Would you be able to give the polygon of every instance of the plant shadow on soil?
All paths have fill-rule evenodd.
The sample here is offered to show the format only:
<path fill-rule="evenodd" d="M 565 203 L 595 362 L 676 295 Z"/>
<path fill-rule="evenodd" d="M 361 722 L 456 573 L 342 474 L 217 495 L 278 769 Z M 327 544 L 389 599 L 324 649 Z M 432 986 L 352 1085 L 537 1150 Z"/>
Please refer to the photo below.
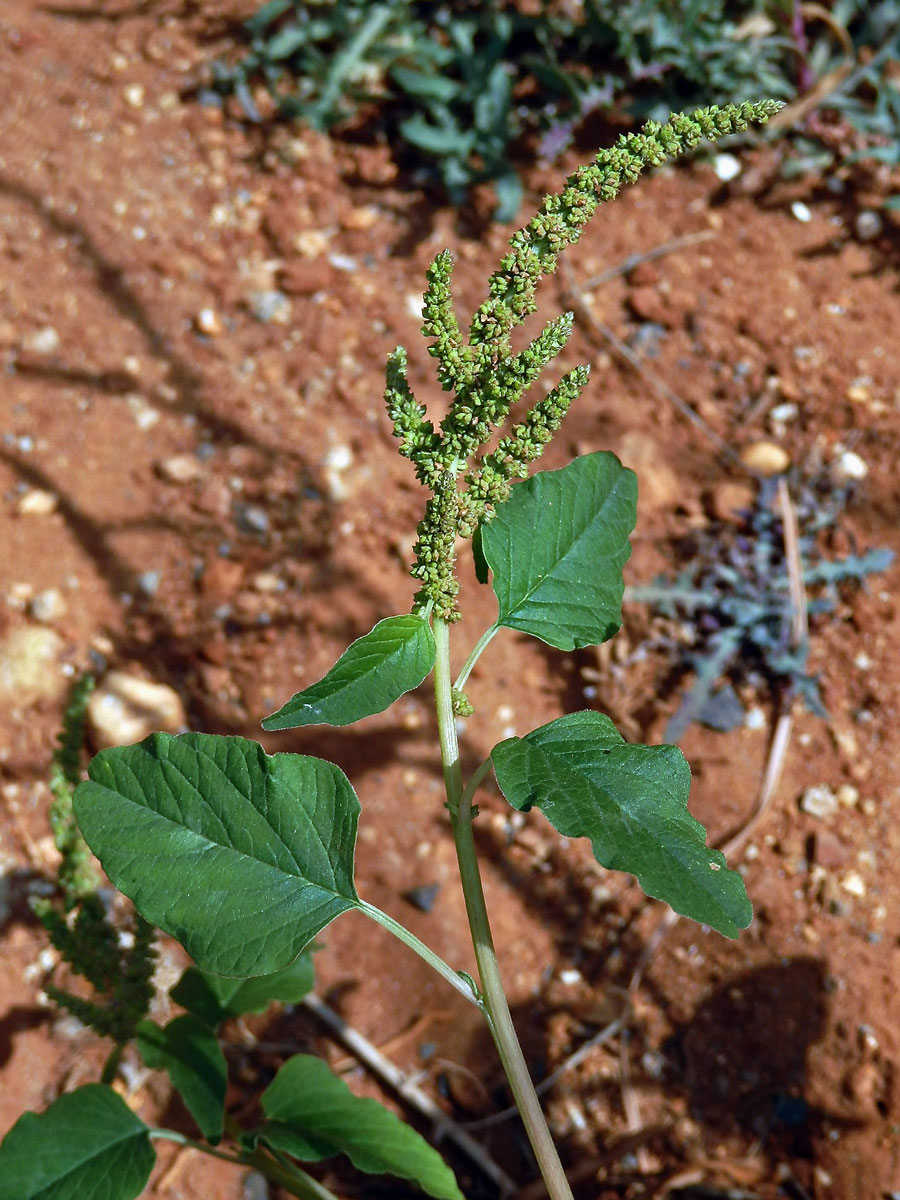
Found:
<path fill-rule="evenodd" d="M 46 226 L 48 233 L 71 244 L 90 274 L 95 292 L 140 336 L 150 358 L 165 365 L 169 393 L 153 392 L 153 405 L 190 419 L 220 460 L 233 448 L 252 454 L 246 473 L 263 488 L 258 506 L 264 509 L 264 530 L 242 530 L 235 509 L 225 520 L 176 511 L 171 515 L 157 510 L 123 521 L 98 521 L 74 501 L 48 472 L 8 449 L 0 449 L 0 460 L 15 472 L 21 484 L 56 495 L 58 513 L 113 595 L 134 597 L 130 606 L 122 604 L 124 631 L 106 630 L 113 646 L 112 663 L 140 662 L 189 700 L 195 721 L 208 732 L 256 734 L 257 723 L 211 702 L 197 674 L 207 644 L 257 636 L 274 642 L 280 629 L 297 624 L 294 614 L 273 618 L 263 630 L 252 619 L 233 616 L 222 620 L 211 614 L 187 622 L 177 615 L 177 596 L 144 594 L 136 584 L 139 571 L 115 548 L 116 537 L 141 531 L 171 534 L 195 562 L 224 557 L 219 547 L 229 544 L 228 558 L 243 565 L 246 572 L 275 572 L 298 559 L 313 567 L 304 593 L 350 591 L 376 611 L 385 609 L 384 600 L 370 584 L 333 563 L 334 510 L 317 471 L 294 447 L 262 441 L 240 422 L 217 411 L 205 398 L 212 384 L 172 345 L 172 339 L 155 324 L 147 307 L 128 282 L 124 271 L 99 247 L 84 224 L 48 208 L 37 193 L 20 182 L 0 175 L 0 194 L 28 208 Z M 54 388 L 86 386 L 113 400 L 139 388 L 139 381 L 125 370 L 89 370 L 82 367 L 25 358 L 16 359 L 15 373 Z M 265 482 L 276 467 L 289 472 L 294 482 L 287 495 L 266 492 Z M 343 639 L 349 631 L 336 612 L 335 633 Z M 227 460 L 218 469 L 227 473 Z"/>
<path fill-rule="evenodd" d="M 829 986 L 825 966 L 819 959 L 800 956 L 738 973 L 711 990 L 686 1021 L 673 1016 L 671 1000 L 648 980 L 644 983 L 672 1030 L 659 1053 L 630 1062 L 630 1080 L 643 1091 L 658 1089 L 668 1098 L 682 1097 L 688 1117 L 700 1127 L 703 1147 L 731 1139 L 752 1147 L 750 1153 L 762 1174 L 785 1164 L 815 1161 L 814 1142 L 831 1129 L 847 1130 L 856 1124 L 845 1115 L 817 1109 L 804 1099 L 809 1051 L 826 1030 Z M 612 1138 L 599 1128 L 580 1136 L 576 1147 L 559 1142 L 577 1200 L 597 1200 L 598 1172 L 609 1197 L 630 1194 L 631 1185 L 663 1185 L 670 1171 L 656 1178 L 636 1166 L 634 1153 L 642 1147 L 662 1153 L 666 1162 L 678 1162 L 685 1152 L 671 1128 L 650 1120 L 634 1137 L 620 1128 Z M 268 1083 L 279 1066 L 279 1053 L 327 1053 L 328 1040 L 311 1014 L 298 1010 L 276 1014 L 255 1031 L 262 1055 L 247 1047 L 231 1048 L 243 1070 L 257 1075 L 254 1091 Z M 450 1078 L 440 1070 L 434 1082 L 450 1113 L 464 1126 L 508 1107 L 510 1100 L 487 1030 L 473 1039 L 467 1061 L 481 1064 L 477 1103 L 454 1105 Z M 474 1135 L 494 1159 L 525 1189 L 536 1177 L 536 1169 L 519 1120 L 512 1118 Z M 545 1024 L 550 1011 L 544 998 L 530 1005 L 513 1007 L 513 1016 L 533 1078 L 540 1080 L 549 1070 Z M 622 1087 L 618 1077 L 607 1075 L 582 1086 L 574 1077 L 563 1077 L 553 1090 L 570 1098 L 580 1108 L 599 1099 L 602 1109 L 621 1111 Z M 499 1192 L 447 1141 L 439 1147 L 455 1170 L 467 1200 L 496 1200 Z M 359 1196 L 412 1200 L 421 1193 L 395 1179 L 359 1178 Z M 636 940 L 614 974 L 627 977 L 644 949 Z M 611 983 L 600 961 L 582 969 L 608 992 Z M 349 981 L 331 990 L 325 999 L 340 1013 L 343 995 L 356 986 Z M 642 1033 L 633 1020 L 630 1040 L 640 1046 Z M 428 1137 L 429 1131 L 408 1111 L 405 1115 Z M 176 1103 L 167 1119 L 184 1120 Z M 341 1171 L 342 1188 L 353 1179 Z M 470 1101 L 475 1093 L 464 1086 L 463 1091 Z"/>

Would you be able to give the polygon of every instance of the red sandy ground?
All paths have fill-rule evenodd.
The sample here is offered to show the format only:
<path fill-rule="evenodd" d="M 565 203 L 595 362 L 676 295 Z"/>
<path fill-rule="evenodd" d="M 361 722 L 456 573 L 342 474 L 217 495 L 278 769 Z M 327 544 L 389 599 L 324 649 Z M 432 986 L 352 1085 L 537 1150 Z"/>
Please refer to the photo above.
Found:
<path fill-rule="evenodd" d="M 22 586 L 63 590 L 66 660 L 81 667 L 93 645 L 113 664 L 176 686 L 197 729 L 257 736 L 259 719 L 328 668 L 349 640 L 411 603 L 405 567 L 421 502 L 409 464 L 396 455 L 381 400 L 385 355 L 400 341 L 410 348 L 412 383 L 427 400 L 441 403 L 415 315 L 428 262 L 443 245 L 456 251 L 459 306 L 473 307 L 510 231 L 495 227 L 475 239 L 399 174 L 388 152 L 287 130 L 264 150 L 242 127 L 184 96 L 210 52 L 211 23 L 193 5 L 63 8 L 7 0 L 0 15 L 0 358 L 4 367 L 0 459 L 0 618 L 6 631 L 26 622 Z M 619 1040 L 597 1050 L 547 1097 L 550 1119 L 583 1197 L 729 1194 L 874 1200 L 898 1188 L 898 894 L 900 561 L 814 633 L 811 668 L 821 674 L 830 721 L 799 714 L 777 796 L 741 858 L 757 918 L 736 943 L 680 922 L 654 956 L 637 998 L 627 1046 L 630 1084 L 623 1089 Z M 759 156 L 756 187 L 725 189 L 704 163 L 650 177 L 597 217 L 570 260 L 577 280 L 678 235 L 709 230 L 710 239 L 605 285 L 589 298 L 596 315 L 624 336 L 649 317 L 668 330 L 652 366 L 736 451 L 766 435 L 764 388 L 800 409 L 780 440 L 796 463 L 829 458 L 840 441 L 869 464 L 834 547 L 900 546 L 896 229 L 865 245 L 853 236 L 853 212 L 882 194 L 765 186 L 771 160 Z M 502 799 L 489 791 L 480 799 L 487 896 L 511 999 L 535 1073 L 543 1075 L 618 1011 L 629 975 L 662 912 L 535 817 L 511 831 Z M 341 763 L 363 799 L 358 882 L 362 895 L 401 917 L 453 964 L 473 968 L 441 797 L 427 693 L 346 732 L 316 729 L 263 738 L 269 749 L 302 748 Z M 2 712 L 0 844 L 11 904 L 0 958 L 0 1128 L 96 1075 L 104 1047 L 39 1003 L 44 935 L 27 913 L 26 892 L 54 869 L 45 783 L 59 703 Z M 320 993 L 465 1120 L 505 1104 L 498 1067 L 474 1012 L 383 932 L 350 915 L 326 931 L 317 961 Z M 561 363 L 593 362 L 591 385 L 545 465 L 560 466 L 574 450 L 612 449 L 639 472 L 643 492 L 629 580 L 645 581 L 669 565 L 667 539 L 706 518 L 703 498 L 729 475 L 709 443 L 581 327 Z M 611 713 L 629 737 L 658 738 L 676 697 L 659 695 L 666 668 L 658 656 L 614 670 L 649 632 L 640 611 L 629 616 L 619 650 L 566 657 L 506 632 L 489 646 L 470 684 L 477 712 L 462 738 L 467 764 L 475 765 L 497 740 L 589 703 Z M 692 727 L 683 746 L 696 774 L 691 808 L 719 839 L 751 812 L 767 752 L 767 730 L 715 734 Z M 301 1011 L 252 1025 L 264 1048 L 236 1050 L 232 1110 L 248 1110 L 285 1051 L 311 1046 L 336 1061 L 344 1056 Z M 166 1147 L 146 1195 L 168 1200 L 241 1196 L 241 1171 Z M 853 783 L 860 800 L 825 823 L 797 807 L 805 787 Z M 163 1077 L 131 1072 L 121 1090 L 147 1120 L 162 1120 L 169 1098 Z M 459 658 L 493 615 L 491 593 L 466 577 Z M 505 1126 L 480 1136 L 523 1186 L 533 1177 L 519 1134 Z M 284 323 L 256 319 L 250 294 L 277 287 L 291 299 Z M 196 481 L 165 483 L 158 464 L 203 446 Z M 23 483 L 58 495 L 55 514 L 23 517 L 16 510 Z M 402 1195 L 402 1189 L 337 1174 L 326 1177 L 340 1195 Z M 433 912 L 417 913 L 401 893 L 433 882 L 441 885 Z M 492 1195 L 463 1159 L 452 1160 L 470 1197 Z M 257 506 L 267 529 L 243 533 L 234 503 Z M 566 304 L 556 279 L 541 294 L 543 318 Z M 563 169 L 530 174 L 533 196 L 558 185 Z M 158 570 L 158 591 L 142 597 L 135 579 Z M 276 573 L 285 590 L 260 591 L 259 572 Z M 379 1096 L 378 1085 L 356 1069 L 351 1085 Z M 636 1128 L 644 1131 L 625 1155 L 609 1152 Z M 812 210 L 805 224 L 790 213 L 798 197 Z M 175 1102 L 168 1119 L 190 1125 Z"/>

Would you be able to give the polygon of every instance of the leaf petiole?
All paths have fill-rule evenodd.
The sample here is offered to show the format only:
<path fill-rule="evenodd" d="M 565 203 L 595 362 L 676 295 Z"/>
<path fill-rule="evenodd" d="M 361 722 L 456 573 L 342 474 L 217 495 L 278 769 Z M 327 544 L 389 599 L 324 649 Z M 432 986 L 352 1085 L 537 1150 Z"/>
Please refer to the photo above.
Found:
<path fill-rule="evenodd" d="M 460 691 L 464 688 L 472 670 L 482 653 L 498 631 L 500 627 L 498 622 L 494 622 L 491 626 L 487 628 L 478 640 L 469 655 L 456 681 L 453 686 L 455 690 Z"/>
<path fill-rule="evenodd" d="M 397 920 L 375 906 L 360 900 L 357 906 L 359 910 L 391 933 L 416 953 L 464 997 L 481 1009 L 484 1007 L 476 989 L 473 988 L 465 974 L 455 970 Z"/>
<path fill-rule="evenodd" d="M 278 1162 L 258 1150 L 236 1154 L 219 1150 L 207 1144 L 166 1128 L 150 1128 L 148 1134 L 151 1139 L 172 1141 L 182 1146 L 191 1148 L 218 1159 L 236 1164 L 254 1167 L 272 1183 L 276 1184 L 300 1200 L 339 1200 L 333 1192 L 297 1166 L 280 1156 Z"/>

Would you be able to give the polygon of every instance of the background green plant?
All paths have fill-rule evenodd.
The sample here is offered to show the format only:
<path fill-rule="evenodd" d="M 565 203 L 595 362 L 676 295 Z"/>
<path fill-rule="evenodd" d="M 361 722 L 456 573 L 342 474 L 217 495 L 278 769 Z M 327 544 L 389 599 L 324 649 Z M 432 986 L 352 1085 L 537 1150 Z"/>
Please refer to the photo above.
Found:
<path fill-rule="evenodd" d="M 249 119 L 260 121 L 257 86 L 266 88 L 279 116 L 301 119 L 316 129 L 376 129 L 411 162 L 440 181 L 454 204 L 462 204 L 472 184 L 492 180 L 498 197 L 497 218 L 509 221 L 517 211 L 522 189 L 512 160 L 514 144 L 526 137 L 550 161 L 570 142 L 579 125 L 592 112 L 660 119 L 671 110 L 705 103 L 724 103 L 736 94 L 764 94 L 788 101 L 845 62 L 845 50 L 834 29 L 843 29 L 860 66 L 823 100 L 823 107 L 851 124 L 867 153 L 894 164 L 899 160 L 900 99 L 895 62 L 900 53 L 900 0 L 837 0 L 831 7 L 831 25 L 804 13 L 792 0 L 625 0 L 592 0 L 576 5 L 557 0 L 529 4 L 500 0 L 427 4 L 400 0 L 320 2 L 269 0 L 245 24 L 247 51 L 213 65 L 213 88 L 236 96 Z M 789 170 L 820 169 L 835 162 L 834 138 L 813 123 L 800 132 Z"/>

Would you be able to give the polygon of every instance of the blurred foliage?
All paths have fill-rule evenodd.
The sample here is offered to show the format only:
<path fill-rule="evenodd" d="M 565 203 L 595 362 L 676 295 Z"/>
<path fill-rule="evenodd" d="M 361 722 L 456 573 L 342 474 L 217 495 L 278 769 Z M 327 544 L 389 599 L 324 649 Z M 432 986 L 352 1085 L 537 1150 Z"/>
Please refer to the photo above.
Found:
<path fill-rule="evenodd" d="M 667 650 L 677 670 L 693 672 L 693 681 L 666 729 L 665 740 L 678 741 L 693 720 L 724 731 L 742 724 L 746 714 L 734 688 L 747 683 L 756 690 L 767 689 L 786 702 L 800 696 L 811 711 L 826 715 L 816 678 L 807 671 L 808 639 L 796 645 L 792 634 L 794 614 L 785 550 L 783 520 L 775 502 L 776 480 L 765 480 L 752 506 L 739 514 L 740 520 L 714 520 L 693 532 L 677 546 L 677 560 L 685 564 L 675 577 L 659 577 L 652 585 L 628 588 L 628 599 L 645 603 L 670 623 L 671 634 L 655 642 Z M 834 486 L 825 474 L 811 480 L 793 479 L 791 491 L 798 527 L 798 550 L 807 600 L 807 616 L 814 630 L 817 616 L 833 612 L 839 599 L 838 584 L 863 582 L 869 574 L 885 571 L 895 557 L 889 549 L 876 549 L 839 558 L 825 557 L 820 541 L 836 529 L 848 495 L 847 487 Z"/>
<path fill-rule="evenodd" d="M 510 219 L 517 210 L 521 188 L 511 157 L 512 145 L 525 135 L 538 135 L 540 155 L 551 160 L 567 145 L 586 116 L 597 109 L 663 120 L 671 110 L 766 96 L 788 101 L 849 61 L 856 66 L 823 101 L 876 146 L 869 152 L 896 162 L 900 149 L 900 89 L 896 62 L 900 48 L 900 0 L 834 0 L 829 9 L 783 0 L 544 0 L 432 3 L 358 0 L 269 0 L 243 26 L 250 46 L 231 61 L 213 65 L 213 90 L 237 97 L 248 119 L 261 122 L 264 94 L 280 117 L 298 118 L 318 129 L 348 129 L 376 122 L 389 143 L 441 181 L 454 203 L 462 204 L 471 185 L 488 179 L 496 186 L 499 219 Z M 797 162 L 818 164 L 829 155 L 812 132 L 800 147 Z"/>
<path fill-rule="evenodd" d="M 61 859 L 57 872 L 58 901 L 41 898 L 31 904 L 58 954 L 74 973 L 89 981 L 94 993 L 89 999 L 46 982 L 43 989 L 52 1000 L 100 1035 L 111 1038 L 117 1045 L 104 1070 L 104 1082 L 113 1077 L 124 1045 L 133 1037 L 138 1023 L 144 1018 L 153 996 L 152 976 L 155 968 L 154 929 L 135 912 L 130 930 L 120 931 L 109 915 L 100 886 L 101 879 L 92 856 L 81 835 L 73 812 L 72 795 L 82 778 L 87 707 L 94 687 L 94 678 L 87 673 L 75 682 L 68 698 L 50 772 L 50 788 L 54 798 L 50 810 L 50 824 Z"/>

